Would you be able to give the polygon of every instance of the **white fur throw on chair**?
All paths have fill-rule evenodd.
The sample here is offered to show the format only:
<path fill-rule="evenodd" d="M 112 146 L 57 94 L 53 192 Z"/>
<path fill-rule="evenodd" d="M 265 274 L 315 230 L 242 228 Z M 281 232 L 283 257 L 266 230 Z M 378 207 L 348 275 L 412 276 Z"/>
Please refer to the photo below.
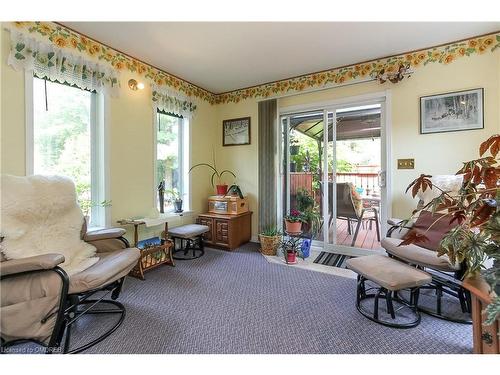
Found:
<path fill-rule="evenodd" d="M 43 176 L 39 175 L 24 177 L 2 175 L 0 188 L 1 198 L 1 233 L 4 238 L 1 251 L 7 259 L 16 259 L 51 253 L 58 253 L 64 255 L 65 261 L 61 266 L 70 275 L 80 272 L 96 263 L 99 258 L 95 257 L 96 251 L 95 247 L 81 240 L 81 231 L 84 218 L 81 210 L 77 202 L 74 183 L 69 178 L 58 176 Z"/>

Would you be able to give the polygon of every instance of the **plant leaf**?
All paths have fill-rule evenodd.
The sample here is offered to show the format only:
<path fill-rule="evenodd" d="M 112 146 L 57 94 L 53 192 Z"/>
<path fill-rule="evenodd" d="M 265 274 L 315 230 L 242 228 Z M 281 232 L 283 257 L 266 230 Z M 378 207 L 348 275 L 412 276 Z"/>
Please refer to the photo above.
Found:
<path fill-rule="evenodd" d="M 433 176 L 429 175 L 421 174 L 418 178 L 411 182 L 408 186 L 405 192 L 406 193 L 408 192 L 411 187 L 412 189 L 412 197 L 415 198 L 419 190 L 422 190 L 424 193 L 428 188 L 432 189 L 433 185 L 431 180 L 429 179 Z"/>
<path fill-rule="evenodd" d="M 411 230 L 406 236 L 406 237 L 398 246 L 398 247 L 402 246 L 406 246 L 412 244 L 420 244 L 426 242 L 430 241 L 429 240 L 425 235 L 420 233 L 416 230 Z"/>
<path fill-rule="evenodd" d="M 500 134 L 495 134 L 485 141 L 480 145 L 480 156 L 483 156 L 489 148 L 491 154 L 495 159 L 500 149 Z"/>

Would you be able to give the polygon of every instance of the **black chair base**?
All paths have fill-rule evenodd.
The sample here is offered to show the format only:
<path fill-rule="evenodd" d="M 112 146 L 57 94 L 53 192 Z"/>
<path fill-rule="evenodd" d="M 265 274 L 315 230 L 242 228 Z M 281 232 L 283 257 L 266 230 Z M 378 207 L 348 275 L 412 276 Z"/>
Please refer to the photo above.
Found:
<path fill-rule="evenodd" d="M 46 316 L 42 321 L 42 323 L 56 314 L 56 319 L 53 330 L 48 343 L 44 343 L 37 340 L 29 339 L 20 339 L 9 341 L 1 340 L 0 349 L 0 353 L 16 352 L 10 348 L 16 345 L 27 343 L 34 343 L 45 349 L 44 354 L 60 353 L 69 354 L 80 353 L 90 348 L 110 336 L 122 323 L 125 317 L 125 307 L 120 303 L 114 300 L 119 297 L 124 281 L 124 277 L 109 284 L 101 288 L 85 292 L 86 293 L 68 294 L 69 284 L 69 279 L 66 273 L 59 266 L 45 272 L 56 272 L 61 278 L 62 283 L 60 300 L 58 310 Z M 83 316 L 87 314 L 119 314 L 119 318 L 115 324 L 105 332 L 95 339 L 74 349 L 70 349 L 71 335 L 72 326 Z M 100 308 L 103 304 L 111 305 L 115 308 Z M 101 293 L 100 298 L 92 299 L 97 293 Z M 104 299 L 111 293 L 111 300 Z M 35 271 L 29 271 L 24 274 L 35 273 Z M 42 353 L 40 350 L 36 353 Z M 6 278 L 10 275 L 1 278 Z"/>
<path fill-rule="evenodd" d="M 184 238 L 176 237 L 171 237 L 174 243 L 173 259 L 178 260 L 193 260 L 201 257 L 205 254 L 203 240 L 202 236 L 196 236 L 198 237 L 188 239 Z M 176 249 L 175 248 L 178 240 L 180 240 L 180 248 Z"/>
<path fill-rule="evenodd" d="M 417 309 L 421 312 L 439 319 L 461 324 L 472 324 L 471 309 L 471 301 L 470 292 L 457 284 L 451 285 L 448 282 L 444 283 L 434 276 L 431 284 L 421 287 L 421 289 L 430 290 L 434 291 L 435 293 L 436 304 L 434 310 L 429 307 L 424 307 L 420 302 Z M 460 303 L 461 309 L 464 316 L 463 318 L 458 318 L 450 315 L 443 311 L 442 298 L 445 294 L 457 298 Z M 400 297 L 404 300 L 407 301 L 407 299 Z"/>
<path fill-rule="evenodd" d="M 94 309 L 88 310 L 84 312 L 78 312 L 85 314 L 120 314 L 117 322 L 110 328 L 106 332 L 102 334 L 97 338 L 89 342 L 74 349 L 70 349 L 69 347 L 72 325 L 69 325 L 67 328 L 64 353 L 73 354 L 80 353 L 86 350 L 99 343 L 105 339 L 118 329 L 123 322 L 125 318 L 126 311 L 124 306 L 119 302 L 111 300 L 88 300 L 79 304 L 79 306 L 87 304 L 91 304 L 95 306 L 99 306 L 102 304 L 108 304 L 116 307 L 112 309 L 107 308 L 103 309 Z"/>
<path fill-rule="evenodd" d="M 417 265 L 416 267 L 430 273 L 432 277 L 432 281 L 430 285 L 422 286 L 422 290 L 427 289 L 434 290 L 436 295 L 436 306 L 434 310 L 420 305 L 416 306 L 419 311 L 431 316 L 444 320 L 456 323 L 465 324 L 472 324 L 472 319 L 471 314 L 472 308 L 471 297 L 470 293 L 467 289 L 463 288 L 460 282 L 461 272 L 457 272 L 454 277 L 454 280 L 450 278 L 448 274 L 444 273 L 438 274 L 439 271 L 425 268 Z M 462 318 L 457 318 L 449 315 L 443 312 L 442 303 L 442 298 L 444 294 L 457 298 L 460 304 L 461 310 L 468 317 Z M 410 265 L 415 266 L 407 261 L 390 254 L 389 257 L 396 259 Z M 404 299 L 408 304 L 408 299 Z"/>
<path fill-rule="evenodd" d="M 357 310 L 364 316 L 370 320 L 377 323 L 391 328 L 406 329 L 415 327 L 421 322 L 421 317 L 415 306 L 417 305 L 419 296 L 419 288 L 413 288 L 410 290 L 411 300 L 411 304 L 398 297 L 398 292 L 388 290 L 382 287 L 378 287 L 366 289 L 365 283 L 366 279 L 362 276 L 358 276 L 356 303 Z M 409 311 L 412 318 L 409 322 L 400 323 L 383 320 L 379 318 L 379 302 L 380 298 L 384 298 L 386 303 L 387 313 L 390 314 L 392 319 L 396 319 L 396 314 L 401 308 L 405 308 Z M 361 306 L 361 301 L 374 298 L 374 307 L 373 312 L 369 312 Z M 394 301 L 402 305 L 400 309 L 394 310 Z M 370 290 L 375 290 L 375 293 L 366 293 Z"/>

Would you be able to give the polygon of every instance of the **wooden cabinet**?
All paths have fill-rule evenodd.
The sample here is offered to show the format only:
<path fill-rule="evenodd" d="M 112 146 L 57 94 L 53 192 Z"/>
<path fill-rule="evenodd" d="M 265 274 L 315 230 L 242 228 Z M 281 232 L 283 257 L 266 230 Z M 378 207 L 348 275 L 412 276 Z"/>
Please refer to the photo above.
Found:
<path fill-rule="evenodd" d="M 472 302 L 473 336 L 473 349 L 475 354 L 500 354 L 499 333 L 499 320 L 488 326 L 483 325 L 485 318 L 484 310 L 491 301 L 492 297 L 489 292 L 489 286 L 483 279 L 479 277 L 464 279 L 463 286 L 471 292 Z"/>
<path fill-rule="evenodd" d="M 207 246 L 211 246 L 233 250 L 241 245 L 250 241 L 251 237 L 251 218 L 252 212 L 251 211 L 236 215 L 230 215 L 207 213 L 199 215 L 197 222 L 199 224 L 208 226 L 210 230 L 204 234 L 204 241 Z"/>

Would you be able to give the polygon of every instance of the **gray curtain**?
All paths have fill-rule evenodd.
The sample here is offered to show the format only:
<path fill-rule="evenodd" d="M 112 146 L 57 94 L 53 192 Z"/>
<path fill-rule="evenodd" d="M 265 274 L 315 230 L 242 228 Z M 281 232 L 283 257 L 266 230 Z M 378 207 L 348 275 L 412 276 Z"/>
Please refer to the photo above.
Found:
<path fill-rule="evenodd" d="M 258 148 L 259 184 L 258 188 L 259 198 L 259 232 L 267 227 L 276 225 L 277 203 L 278 193 L 276 189 L 276 177 L 278 172 L 276 166 L 278 129 L 277 116 L 277 99 L 263 101 L 258 103 Z"/>

